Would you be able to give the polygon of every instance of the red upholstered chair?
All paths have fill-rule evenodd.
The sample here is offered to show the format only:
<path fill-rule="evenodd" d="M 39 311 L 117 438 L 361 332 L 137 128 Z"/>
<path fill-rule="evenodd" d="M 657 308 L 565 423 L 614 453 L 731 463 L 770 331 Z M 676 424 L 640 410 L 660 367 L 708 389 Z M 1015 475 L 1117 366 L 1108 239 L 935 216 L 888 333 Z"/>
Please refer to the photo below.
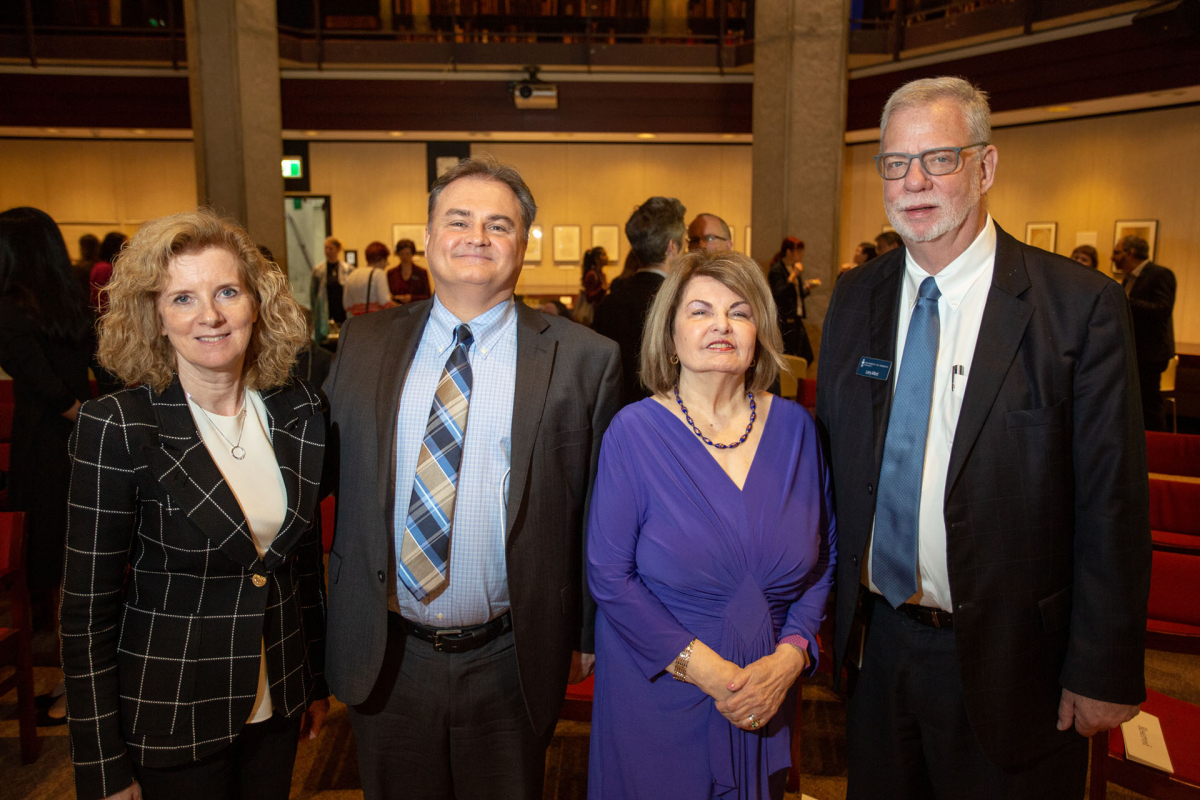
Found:
<path fill-rule="evenodd" d="M 11 599 L 12 627 L 0 627 L 0 665 L 14 666 L 15 672 L 0 683 L 0 695 L 4 695 L 15 688 L 17 692 L 20 748 L 23 763 L 32 763 L 37 757 L 41 743 L 36 726 L 31 638 L 32 632 L 28 590 L 26 583 L 24 513 L 0 513 L 0 589 L 8 591 Z"/>
<path fill-rule="evenodd" d="M 1196 477 L 1200 477 L 1200 435 L 1195 435 L 1159 432 L 1147 432 L 1147 455 L 1149 472 Z"/>
<path fill-rule="evenodd" d="M 1200 556 L 1200 483 L 1151 478 L 1149 482 L 1150 521 L 1155 547 L 1194 548 Z"/>
<path fill-rule="evenodd" d="M 1167 800 L 1186 798 L 1200 800 L 1200 707 L 1147 689 L 1147 699 L 1141 708 L 1159 719 L 1175 773 L 1171 775 L 1125 759 L 1123 736 L 1118 729 L 1092 736 L 1090 800 L 1104 800 L 1107 780 L 1147 796 Z M 1157 548 L 1153 554 L 1147 647 L 1190 654 L 1200 654 L 1200 577 L 1200 557 L 1190 551 L 1176 552 Z"/>
<path fill-rule="evenodd" d="M 334 536 L 336 521 L 336 501 L 334 496 L 330 495 L 323 500 L 320 504 L 320 509 L 322 532 L 322 538 L 323 552 L 327 554 L 330 552 Z"/>
<path fill-rule="evenodd" d="M 799 389 L 796 397 L 796 401 L 811 411 L 815 409 L 816 404 L 817 380 L 805 378 L 799 382 Z"/>
<path fill-rule="evenodd" d="M 0 512 L 4 511 L 8 509 L 7 473 L 9 469 L 10 459 L 10 451 L 11 445 L 8 443 L 0 443 Z"/>
<path fill-rule="evenodd" d="M 12 380 L 8 378 L 0 379 L 0 403 L 14 403 L 15 399 Z"/>
<path fill-rule="evenodd" d="M 0 442 L 12 442 L 12 432 L 15 409 L 15 403 L 9 402 L 0 402 Z"/>
<path fill-rule="evenodd" d="M 590 722 L 592 714 L 592 707 L 594 688 L 594 676 L 590 676 L 580 684 L 568 685 L 564 702 L 559 719 L 577 721 Z"/>

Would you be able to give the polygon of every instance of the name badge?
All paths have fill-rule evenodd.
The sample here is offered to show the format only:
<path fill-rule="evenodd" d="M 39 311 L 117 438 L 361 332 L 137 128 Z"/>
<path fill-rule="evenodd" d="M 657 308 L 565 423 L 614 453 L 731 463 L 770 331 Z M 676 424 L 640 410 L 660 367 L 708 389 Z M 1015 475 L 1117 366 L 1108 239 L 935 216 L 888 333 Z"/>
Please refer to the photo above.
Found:
<path fill-rule="evenodd" d="M 856 375 L 883 381 L 887 380 L 892 366 L 892 362 L 885 360 L 863 357 L 860 360 Z"/>

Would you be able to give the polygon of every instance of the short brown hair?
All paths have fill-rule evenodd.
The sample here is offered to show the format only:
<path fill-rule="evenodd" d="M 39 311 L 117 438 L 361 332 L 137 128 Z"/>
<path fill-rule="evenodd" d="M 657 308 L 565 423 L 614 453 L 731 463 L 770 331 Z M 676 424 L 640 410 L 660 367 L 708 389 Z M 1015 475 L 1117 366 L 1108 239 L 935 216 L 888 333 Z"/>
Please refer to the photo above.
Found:
<path fill-rule="evenodd" d="M 457 180 L 465 178 L 479 178 L 496 181 L 508 187 L 516 197 L 521 210 L 523 228 L 522 235 L 524 239 L 528 239 L 530 230 L 536 216 L 537 208 L 532 193 L 520 174 L 515 168 L 501 163 L 492 156 L 485 153 L 459 161 L 457 165 L 441 175 L 434 183 L 430 192 L 427 211 L 428 219 L 432 220 L 438 198 L 445 187 Z"/>
<path fill-rule="evenodd" d="M 114 265 L 113 278 L 107 286 L 109 307 L 99 322 L 99 362 L 127 384 L 145 383 L 160 394 L 170 385 L 176 370 L 176 353 L 166 336 L 162 335 L 155 301 L 169 283 L 169 266 L 176 257 L 221 247 L 238 259 L 240 279 L 254 298 L 259 312 L 246 354 L 243 378 L 248 388 L 260 390 L 285 384 L 297 353 L 307 345 L 306 325 L 299 305 L 292 297 L 288 280 L 277 265 L 265 259 L 243 227 L 205 208 L 148 221 L 131 238 Z"/>
<path fill-rule="evenodd" d="M 410 250 L 411 253 L 415 255 L 417 252 L 416 246 L 413 240 L 406 238 L 396 241 L 394 252 L 395 256 L 399 256 L 401 251 L 406 248 Z"/>
<path fill-rule="evenodd" d="M 647 314 L 640 355 L 640 375 L 643 383 L 654 395 L 670 391 L 678 379 L 679 367 L 670 360 L 675 356 L 674 337 L 675 318 L 686 287 L 694 277 L 711 277 L 740 296 L 749 304 L 757 326 L 757 342 L 754 357 L 755 361 L 746 378 L 747 389 L 756 392 L 764 391 L 774 383 L 780 371 L 788 369 L 783 358 L 782 338 L 778 327 L 776 306 L 762 270 L 754 260 L 743 254 L 731 251 L 715 252 L 700 250 L 687 253 L 676 261 L 669 275 L 658 292 Z"/>
<path fill-rule="evenodd" d="M 377 241 L 373 241 L 364 249 L 364 257 L 367 265 L 387 259 L 389 255 L 389 251 L 387 247 L 384 243 Z"/>
<path fill-rule="evenodd" d="M 635 210 L 626 223 L 624 229 L 632 250 L 638 257 L 644 268 L 660 265 L 666 260 L 670 243 L 675 242 L 681 251 L 686 236 L 685 207 L 677 198 L 656 196 L 648 199 Z"/>

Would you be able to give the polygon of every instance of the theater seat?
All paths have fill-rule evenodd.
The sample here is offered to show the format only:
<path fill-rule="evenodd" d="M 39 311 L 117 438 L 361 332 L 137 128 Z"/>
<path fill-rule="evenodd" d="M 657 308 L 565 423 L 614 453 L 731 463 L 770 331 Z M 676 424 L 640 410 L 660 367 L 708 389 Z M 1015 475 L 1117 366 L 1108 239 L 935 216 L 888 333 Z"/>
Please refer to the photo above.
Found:
<path fill-rule="evenodd" d="M 12 432 L 15 410 L 15 404 L 11 402 L 0 402 L 0 442 L 12 442 Z"/>
<path fill-rule="evenodd" d="M 564 702 L 559 719 L 577 721 L 590 722 L 592 714 L 592 707 L 594 688 L 594 676 L 590 676 L 580 684 L 568 685 Z"/>
<path fill-rule="evenodd" d="M 1149 483 L 1149 506 L 1150 526 L 1152 530 L 1200 536 L 1200 483 L 1156 478 L 1150 478 Z"/>
<path fill-rule="evenodd" d="M 1195 477 L 1200 477 L 1200 435 L 1154 432 L 1146 432 L 1148 472 Z"/>
<path fill-rule="evenodd" d="M 320 503 L 320 521 L 321 527 L 323 552 L 327 554 L 330 552 L 335 532 L 336 518 L 336 500 L 331 494 Z"/>
<path fill-rule="evenodd" d="M 1197 601 L 1197 588 L 1200 584 L 1200 557 L 1190 550 L 1173 551 L 1160 547 L 1153 552 L 1149 601 L 1148 606 L 1146 648 L 1200 655 L 1200 605 Z"/>
<path fill-rule="evenodd" d="M 1158 717 L 1174 771 L 1173 775 L 1126 759 L 1123 735 L 1119 728 L 1093 736 L 1091 742 L 1091 776 L 1089 800 L 1105 800 L 1108 781 L 1146 796 L 1168 800 L 1180 798 L 1200 799 L 1200 707 L 1147 689 L 1147 699 L 1141 706 L 1144 711 Z"/>
<path fill-rule="evenodd" d="M 42 743 L 36 729 L 32 651 L 32 626 L 25 568 L 25 539 L 24 513 L 0 513 L 0 589 L 8 593 L 11 604 L 12 627 L 0 627 L 0 665 L 14 667 L 14 673 L 0 681 L 0 696 L 16 689 L 18 701 L 17 715 L 21 758 L 23 763 L 28 764 L 36 760 Z"/>

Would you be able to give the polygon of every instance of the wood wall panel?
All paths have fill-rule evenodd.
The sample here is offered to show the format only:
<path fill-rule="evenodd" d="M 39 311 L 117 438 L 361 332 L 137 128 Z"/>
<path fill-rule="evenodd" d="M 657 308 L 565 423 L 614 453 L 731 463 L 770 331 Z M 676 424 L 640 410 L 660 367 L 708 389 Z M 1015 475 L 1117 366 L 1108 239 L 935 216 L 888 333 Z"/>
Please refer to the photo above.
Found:
<path fill-rule="evenodd" d="M 1159 219 L 1159 231 L 1155 260 L 1173 269 L 1179 283 L 1174 318 L 1177 342 L 1200 343 L 1200 161 L 1194 158 L 1196 131 L 1200 129 L 1200 107 L 1187 107 L 1139 113 L 1000 129 L 992 135 L 999 152 L 996 182 L 989 196 L 991 214 L 1005 230 L 1022 240 L 1027 222 L 1058 222 L 1056 252 L 1067 256 L 1075 247 L 1076 233 L 1095 231 L 1102 260 L 1111 253 L 1116 219 Z M 875 237 L 886 223 L 880 182 L 871 159 L 879 145 L 872 143 L 847 147 L 844 173 L 840 257 L 846 262 L 858 241 Z"/>

